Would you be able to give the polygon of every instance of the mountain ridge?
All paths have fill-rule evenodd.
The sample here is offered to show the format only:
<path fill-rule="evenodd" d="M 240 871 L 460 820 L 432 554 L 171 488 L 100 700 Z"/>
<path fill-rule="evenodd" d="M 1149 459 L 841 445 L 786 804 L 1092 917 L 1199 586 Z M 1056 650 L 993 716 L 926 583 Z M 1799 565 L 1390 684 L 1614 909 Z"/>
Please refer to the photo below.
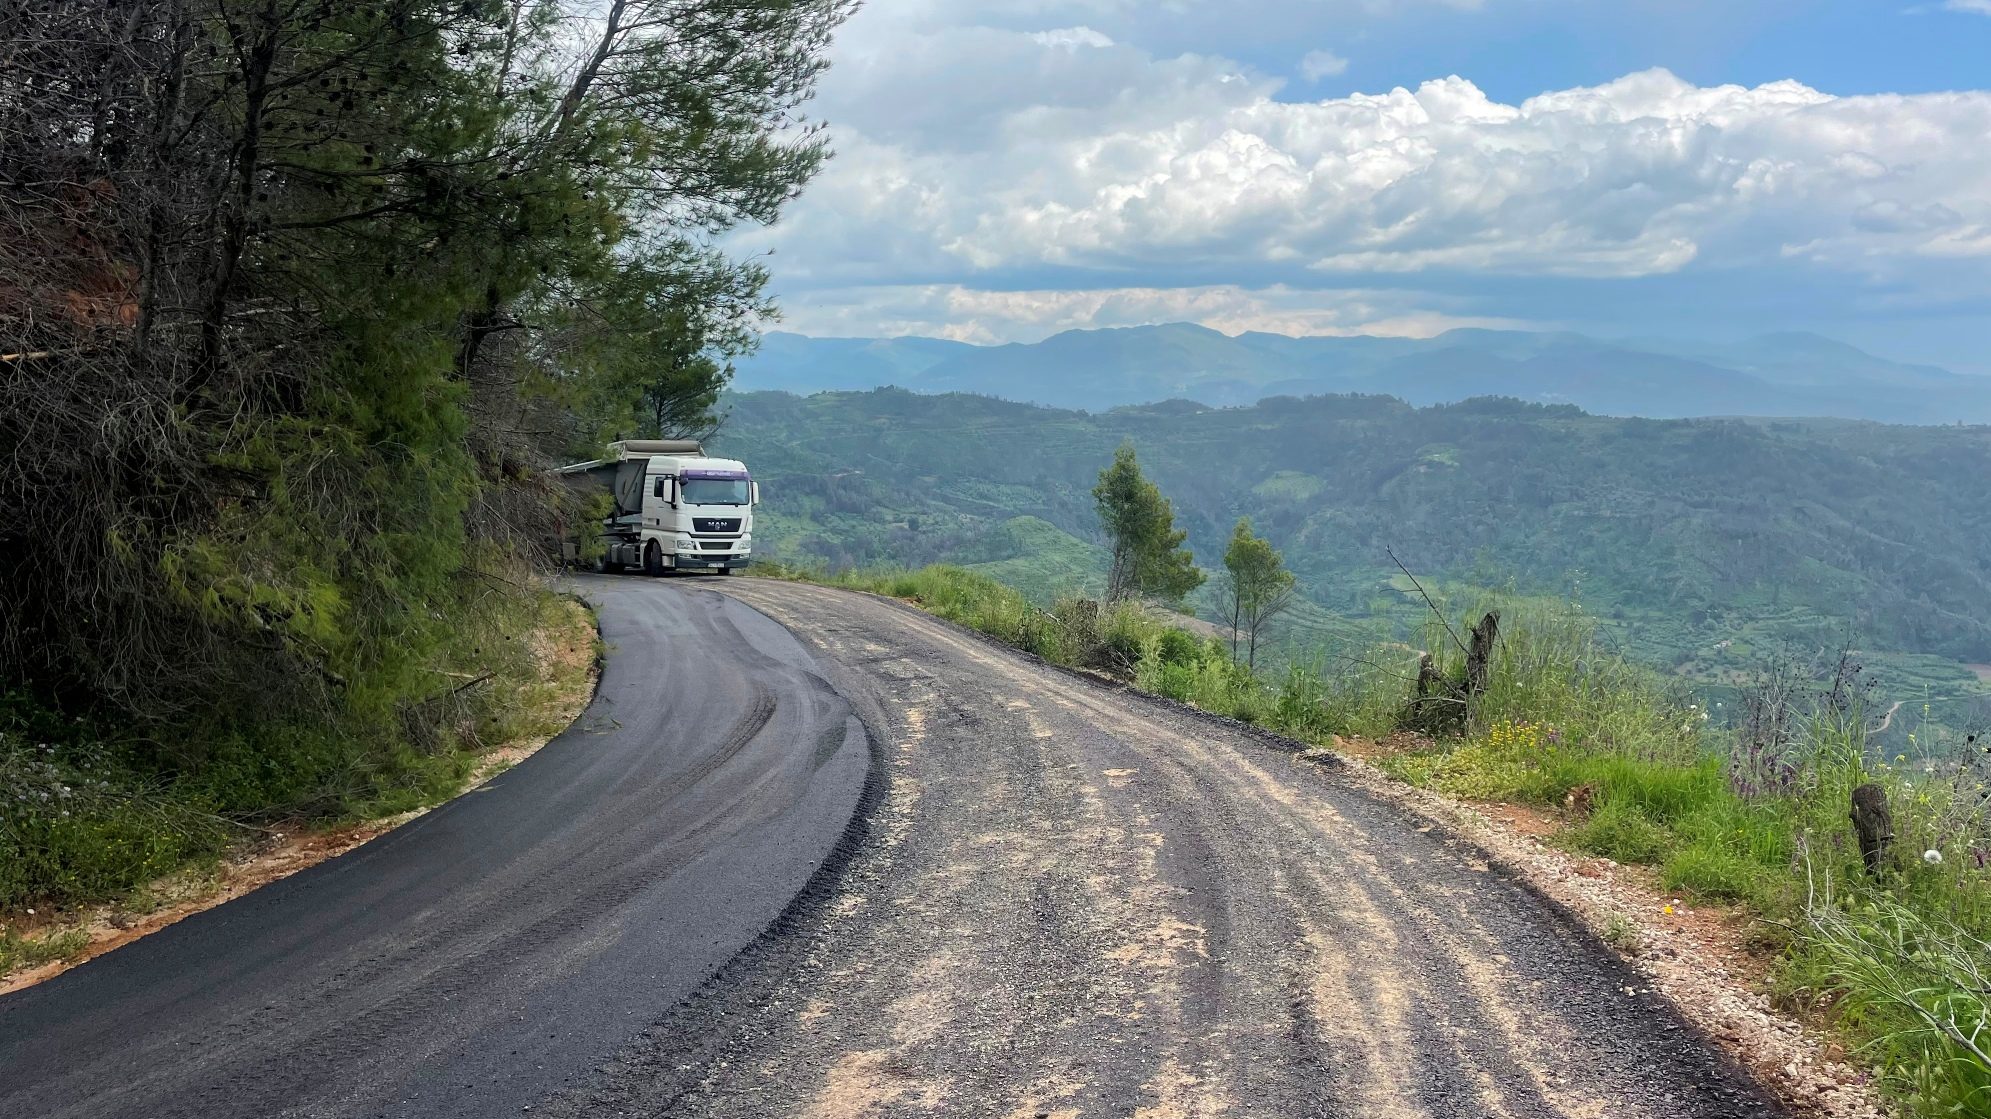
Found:
<path fill-rule="evenodd" d="M 1070 330 L 1034 342 L 984 345 L 928 337 L 832 338 L 777 332 L 767 335 L 761 351 L 737 361 L 735 389 L 807 393 L 897 387 L 923 393 L 964 392 L 1093 413 L 1169 399 L 1190 399 L 1212 406 L 1244 406 L 1271 397 L 1376 393 L 1421 406 L 1499 395 L 1536 403 L 1576 405 L 1593 414 L 1664 419 L 1715 416 L 1844 418 L 1922 425 L 1991 421 L 1991 380 L 1930 365 L 1891 361 L 1822 335 L 1800 332 L 1766 333 L 1731 342 L 1640 338 L 1606 339 L 1574 332 L 1460 328 L 1427 338 L 1225 333 L 1191 322 Z"/>

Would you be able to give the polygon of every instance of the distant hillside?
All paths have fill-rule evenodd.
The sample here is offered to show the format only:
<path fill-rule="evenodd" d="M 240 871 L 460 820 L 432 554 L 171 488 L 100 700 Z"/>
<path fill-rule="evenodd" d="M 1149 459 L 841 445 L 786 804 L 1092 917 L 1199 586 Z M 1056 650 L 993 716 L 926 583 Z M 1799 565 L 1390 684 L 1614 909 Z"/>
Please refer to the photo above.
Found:
<path fill-rule="evenodd" d="M 1617 419 L 1496 399 L 1422 408 L 1379 397 L 1278 398 L 1250 407 L 1215 409 L 1179 402 L 1091 415 L 963 395 L 931 396 L 887 390 L 806 397 L 764 392 L 731 397 L 731 419 L 714 444 L 747 459 L 766 486 L 768 506 L 757 535 L 775 554 L 832 565 L 950 561 L 976 564 L 1041 595 L 1096 579 L 1099 562 L 1089 488 L 1119 442 L 1132 438 L 1147 470 L 1174 501 L 1201 563 L 1214 567 L 1234 519 L 1247 514 L 1285 553 L 1312 605 L 1310 630 L 1338 619 L 1416 620 L 1385 548 L 1442 585 L 1510 586 L 1520 593 L 1578 595 L 1644 657 L 1704 681 L 1732 680 L 1787 643 L 1819 651 L 1846 641 L 1886 654 L 1893 684 L 1940 702 L 1978 693 L 1963 662 L 1991 664 L 1991 427 L 1887 427 L 1876 423 Z"/>
<path fill-rule="evenodd" d="M 1599 414 L 1669 418 L 1697 416 L 1836 417 L 1919 424 L 1991 421 L 1991 379 L 1890 361 L 1817 335 L 1775 333 L 1728 345 L 1639 339 L 1611 343 L 1573 333 L 1455 330 L 1430 339 L 1305 337 L 1252 333 L 1231 337 L 1196 325 L 1065 331 L 1035 344 L 980 346 L 929 338 L 839 339 L 773 333 L 758 354 L 739 363 L 738 389 L 805 392 L 897 386 L 927 393 L 968 392 L 1091 412 L 1170 399 L 1191 399 L 1214 406 L 1250 404 L 1270 395 L 1387 394 L 1421 406 L 1498 394 L 1537 403 L 1570 403 Z"/>

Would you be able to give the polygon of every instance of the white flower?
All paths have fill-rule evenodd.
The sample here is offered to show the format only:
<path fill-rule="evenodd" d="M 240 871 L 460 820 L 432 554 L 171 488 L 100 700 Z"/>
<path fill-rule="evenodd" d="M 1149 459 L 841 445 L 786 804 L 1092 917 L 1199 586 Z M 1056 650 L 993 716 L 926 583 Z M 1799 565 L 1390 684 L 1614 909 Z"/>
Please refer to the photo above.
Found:
<path fill-rule="evenodd" d="M 1939 850 L 1932 849 L 1924 851 L 1922 858 L 1924 862 L 1930 865 L 1940 864 L 1943 860 L 1943 856 Z"/>

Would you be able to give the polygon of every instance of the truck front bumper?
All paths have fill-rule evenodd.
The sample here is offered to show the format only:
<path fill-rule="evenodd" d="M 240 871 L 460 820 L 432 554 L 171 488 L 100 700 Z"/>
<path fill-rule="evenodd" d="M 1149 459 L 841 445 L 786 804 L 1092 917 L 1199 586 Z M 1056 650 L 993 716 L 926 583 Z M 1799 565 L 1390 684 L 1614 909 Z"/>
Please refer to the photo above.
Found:
<path fill-rule="evenodd" d="M 713 569 L 722 568 L 737 569 L 749 566 L 752 561 L 751 553 L 728 554 L 706 553 L 681 553 L 674 556 L 674 567 L 678 569 Z"/>

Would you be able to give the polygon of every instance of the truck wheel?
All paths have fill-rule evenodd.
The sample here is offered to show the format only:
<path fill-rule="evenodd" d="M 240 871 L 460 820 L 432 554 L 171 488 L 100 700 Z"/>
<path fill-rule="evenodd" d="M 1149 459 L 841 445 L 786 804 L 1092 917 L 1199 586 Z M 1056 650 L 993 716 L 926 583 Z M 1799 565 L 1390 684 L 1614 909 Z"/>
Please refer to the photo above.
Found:
<path fill-rule="evenodd" d="M 661 549 L 655 541 L 650 541 L 645 549 L 643 569 L 647 575 L 656 576 L 662 576 L 665 572 L 662 560 Z"/>
<path fill-rule="evenodd" d="M 735 573 L 733 568 L 727 567 L 718 568 L 718 574 L 722 576 L 729 576 Z"/>
<path fill-rule="evenodd" d="M 596 558 L 594 565 L 596 572 L 604 574 L 617 574 L 623 570 L 623 565 L 612 561 L 605 555 Z"/>

